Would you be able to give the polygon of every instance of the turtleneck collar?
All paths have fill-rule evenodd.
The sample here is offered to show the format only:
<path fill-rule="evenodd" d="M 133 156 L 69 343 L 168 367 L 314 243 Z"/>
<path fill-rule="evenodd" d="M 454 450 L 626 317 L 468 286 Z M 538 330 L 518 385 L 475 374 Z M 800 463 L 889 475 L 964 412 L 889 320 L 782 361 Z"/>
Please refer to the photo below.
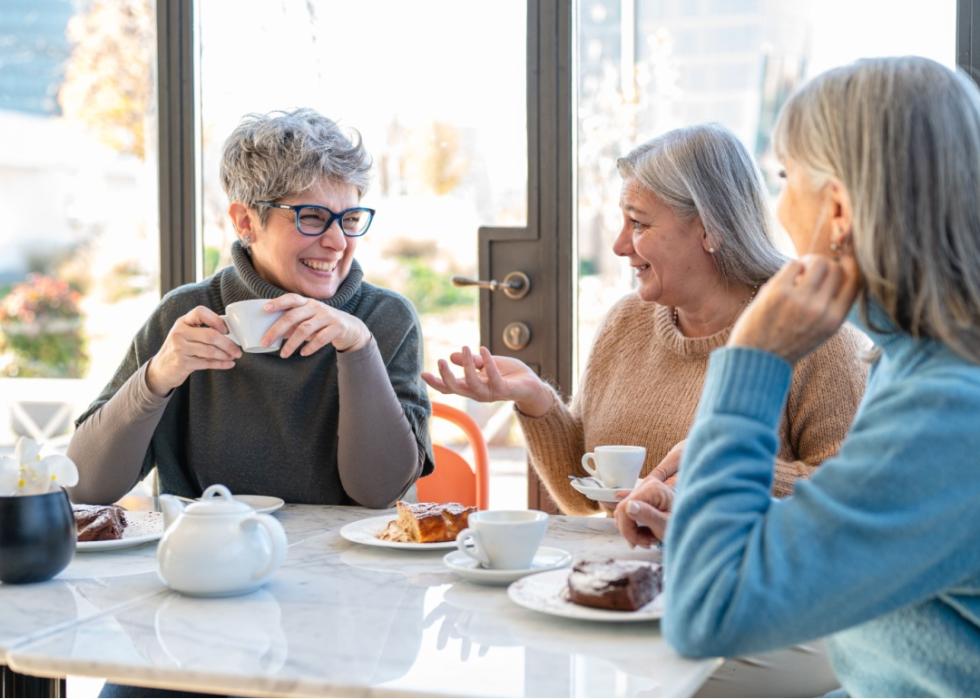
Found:
<path fill-rule="evenodd" d="M 221 277 L 221 296 L 225 305 L 238 301 L 260 298 L 275 298 L 289 292 L 267 281 L 256 271 L 250 253 L 236 240 L 232 246 L 233 273 L 231 268 L 225 270 Z M 348 312 L 360 294 L 363 276 L 363 270 L 355 258 L 352 263 L 349 273 L 333 296 L 327 299 L 318 299 L 327 305 Z"/>
<path fill-rule="evenodd" d="M 672 308 L 655 304 L 654 314 L 656 333 L 666 348 L 679 355 L 694 357 L 707 355 L 716 348 L 724 346 L 728 340 L 731 330 L 730 326 L 712 335 L 692 338 L 686 336 L 674 325 Z"/>

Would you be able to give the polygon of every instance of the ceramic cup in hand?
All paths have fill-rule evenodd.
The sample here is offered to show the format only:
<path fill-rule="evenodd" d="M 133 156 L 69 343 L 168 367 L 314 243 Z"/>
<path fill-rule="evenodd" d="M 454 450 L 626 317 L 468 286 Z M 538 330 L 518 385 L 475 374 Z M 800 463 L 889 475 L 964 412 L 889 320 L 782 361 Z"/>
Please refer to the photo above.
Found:
<path fill-rule="evenodd" d="M 269 346 L 262 346 L 260 342 L 265 333 L 278 318 L 282 315 L 282 311 L 270 312 L 263 310 L 268 299 L 255 299 L 232 303 L 226 306 L 226 314 L 221 316 L 229 330 L 228 337 L 238 345 L 246 352 L 253 353 L 277 352 L 281 347 L 284 339 L 280 338 Z"/>

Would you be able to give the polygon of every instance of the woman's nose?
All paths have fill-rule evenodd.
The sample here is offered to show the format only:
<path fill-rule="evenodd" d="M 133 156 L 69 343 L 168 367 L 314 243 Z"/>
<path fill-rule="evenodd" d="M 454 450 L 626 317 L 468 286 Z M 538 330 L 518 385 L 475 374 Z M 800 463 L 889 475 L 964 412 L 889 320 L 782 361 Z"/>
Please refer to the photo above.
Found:
<path fill-rule="evenodd" d="M 629 225 L 624 225 L 613 242 L 612 249 L 617 256 L 629 256 L 633 253 L 632 234 Z"/>
<path fill-rule="evenodd" d="M 320 237 L 319 241 L 321 246 L 333 249 L 342 250 L 346 249 L 347 245 L 347 239 L 340 226 L 339 220 L 334 220 Z"/>

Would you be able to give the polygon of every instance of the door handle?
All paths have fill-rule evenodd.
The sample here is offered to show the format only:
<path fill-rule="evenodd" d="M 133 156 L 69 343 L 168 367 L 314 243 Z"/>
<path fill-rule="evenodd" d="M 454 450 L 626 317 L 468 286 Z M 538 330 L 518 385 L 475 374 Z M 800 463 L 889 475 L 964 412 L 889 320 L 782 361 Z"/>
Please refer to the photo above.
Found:
<path fill-rule="evenodd" d="M 513 300 L 521 299 L 529 293 L 531 284 L 528 275 L 520 271 L 512 271 L 506 275 L 502 281 L 492 280 L 481 280 L 455 275 L 450 279 L 455 286 L 475 286 L 493 291 L 502 290 L 507 297 Z"/>

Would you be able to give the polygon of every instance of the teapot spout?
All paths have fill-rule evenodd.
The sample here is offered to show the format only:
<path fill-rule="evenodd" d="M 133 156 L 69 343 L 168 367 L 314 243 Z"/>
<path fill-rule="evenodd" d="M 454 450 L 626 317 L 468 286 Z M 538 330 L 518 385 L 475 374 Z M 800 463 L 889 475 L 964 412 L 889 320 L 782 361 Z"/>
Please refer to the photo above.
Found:
<path fill-rule="evenodd" d="M 164 525 L 165 529 L 169 529 L 172 525 L 180 516 L 184 510 L 184 506 L 178 497 L 170 494 L 160 495 L 159 501 L 163 513 Z"/>

